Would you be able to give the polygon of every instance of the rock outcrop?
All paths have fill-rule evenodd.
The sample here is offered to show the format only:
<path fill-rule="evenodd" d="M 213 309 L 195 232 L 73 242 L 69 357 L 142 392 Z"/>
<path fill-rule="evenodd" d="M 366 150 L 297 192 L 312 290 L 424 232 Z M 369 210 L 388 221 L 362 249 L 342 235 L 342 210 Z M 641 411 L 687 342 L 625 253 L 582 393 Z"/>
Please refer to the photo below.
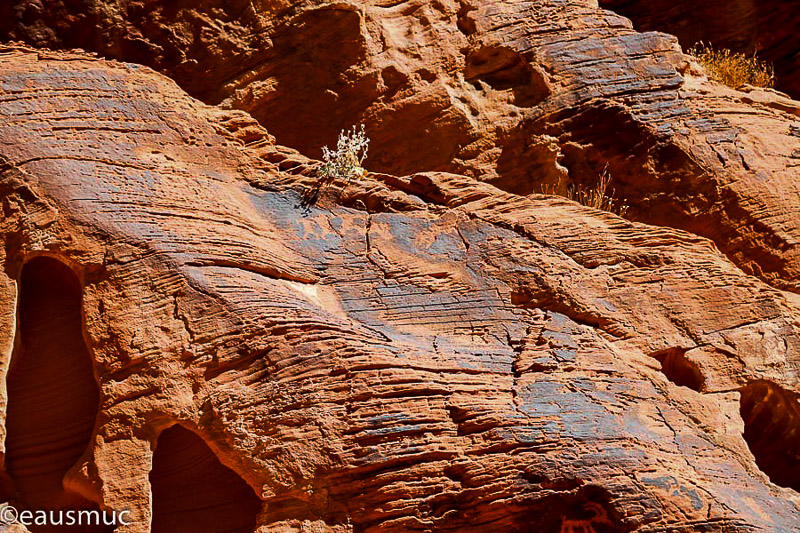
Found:
<path fill-rule="evenodd" d="M 628 201 L 630 219 L 681 229 L 709 238 L 739 267 L 779 288 L 798 292 L 800 228 L 798 166 L 800 159 L 800 104 L 771 91 L 736 92 L 706 81 L 681 52 L 674 37 L 656 33 L 637 33 L 626 19 L 585 0 L 482 2 L 475 0 L 327 3 L 313 1 L 275 2 L 215 1 L 186 5 L 158 0 L 61 2 L 57 0 L 13 0 L 0 13 L 0 35 L 50 47 L 83 47 L 113 58 L 149 65 L 168 75 L 192 95 L 207 103 L 249 112 L 282 144 L 318 159 L 323 145 L 333 145 L 339 130 L 362 121 L 372 139 L 369 169 L 399 175 L 425 171 L 443 171 L 468 175 L 518 195 L 565 189 L 570 183 L 592 187 L 605 170 L 610 173 L 617 196 Z"/>
<path fill-rule="evenodd" d="M 690 532 L 796 531 L 800 518 L 796 459 L 800 355 L 799 298 L 744 273 L 708 240 L 680 230 L 633 222 L 556 197 L 509 192 L 469 176 L 424 171 L 403 177 L 377 173 L 323 190 L 316 205 L 303 205 L 303 195 L 315 186 L 314 161 L 279 144 L 247 113 L 208 106 L 189 97 L 170 80 L 144 67 L 91 59 L 82 54 L 0 47 L 0 262 L 0 351 L 7 402 L 5 496 L 23 509 L 44 493 L 13 465 L 11 438 L 53 440 L 43 418 L 10 427 L 12 409 L 34 409 L 35 388 L 24 402 L 26 347 L 37 346 L 70 362 L 58 400 L 42 393 L 43 402 L 71 410 L 77 437 L 57 455 L 76 459 L 63 475 L 63 488 L 104 510 L 129 509 L 133 523 L 116 531 L 171 530 L 218 531 L 221 512 L 213 502 L 237 502 L 228 516 L 233 530 L 320 532 L 501 531 Z M 564 80 L 510 132 L 541 133 L 591 159 L 620 150 L 625 137 L 651 151 L 632 151 L 630 159 L 675 161 L 673 173 L 653 166 L 682 195 L 722 178 L 722 172 L 700 179 L 699 169 L 712 158 L 728 170 L 728 197 L 696 196 L 711 207 L 708 233 L 733 234 L 744 229 L 710 224 L 754 215 L 754 205 L 740 204 L 764 173 L 765 204 L 785 206 L 781 212 L 760 214 L 788 237 L 797 199 L 779 196 L 788 175 L 763 169 L 786 162 L 757 143 L 766 123 L 790 128 L 785 112 L 768 107 L 775 95 L 729 93 L 693 79 L 685 83 L 666 60 L 654 63 L 652 54 L 628 63 L 632 78 L 610 97 L 587 90 L 590 63 L 599 77 L 617 72 L 604 53 L 661 43 L 664 57 L 681 57 L 667 37 L 622 32 L 603 13 L 581 43 L 559 41 L 560 28 L 541 29 L 560 12 L 537 15 L 507 16 L 505 30 L 490 9 L 462 10 L 460 29 L 481 32 L 467 75 L 482 78 L 474 90 L 531 103 L 542 92 L 502 86 L 526 75 Z M 544 74 L 500 45 L 503 34 L 539 27 L 554 68 Z M 25 307 L 63 297 L 64 310 L 30 319 Z M 792 273 L 792 248 L 775 247 L 773 272 Z M 45 447 L 34 447 L 27 458 L 58 472 Z M 78 458 L 71 443 L 87 441 L 78 420 L 96 419 L 86 446 Z M 765 264 L 754 241 L 737 263 Z M 663 81 L 658 91 L 634 77 L 646 71 Z M 200 510 L 176 493 L 195 486 Z M 334 16 L 360 23 L 364 14 L 342 8 Z M 74 319 L 75 284 L 81 289 L 80 322 Z M 45 295 L 34 276 L 50 268 Z M 618 151 L 612 167 L 635 168 Z M 100 399 L 85 378 L 87 364 L 93 371 Z M 587 64 L 568 79 L 565 64 Z M 414 122 L 414 106 L 395 115 Z M 714 106 L 729 106 L 731 115 L 711 114 Z M 608 121 L 619 127 L 620 135 L 609 139 Z M 407 5 L 380 8 L 400 16 Z M 406 27 L 390 17 L 399 39 Z M 679 119 L 689 134 L 669 129 Z"/>
<path fill-rule="evenodd" d="M 668 2 L 632 0 L 599 0 L 600 5 L 632 20 L 636 28 L 642 31 L 663 31 L 677 36 L 683 46 L 690 47 L 699 42 L 712 43 L 717 46 L 749 54 L 757 53 L 759 57 L 773 64 L 775 68 L 778 88 L 789 93 L 796 98 L 800 97 L 800 38 L 795 30 L 800 22 L 800 3 L 794 0 L 764 3 L 751 0 L 728 2 L 719 2 L 711 0 L 690 2 L 681 0 Z"/>

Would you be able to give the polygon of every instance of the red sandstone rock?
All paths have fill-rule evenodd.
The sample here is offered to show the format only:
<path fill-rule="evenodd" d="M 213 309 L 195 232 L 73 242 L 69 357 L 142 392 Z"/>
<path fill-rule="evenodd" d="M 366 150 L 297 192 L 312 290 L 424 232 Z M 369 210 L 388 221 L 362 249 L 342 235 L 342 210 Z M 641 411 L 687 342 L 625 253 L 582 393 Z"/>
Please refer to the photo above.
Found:
<path fill-rule="evenodd" d="M 322 146 L 333 144 L 340 129 L 363 121 L 371 138 L 370 170 L 401 175 L 425 171 L 448 171 L 472 176 L 519 195 L 566 188 L 570 182 L 592 186 L 605 169 L 611 174 L 616 195 L 629 202 L 631 219 L 685 230 L 711 239 L 739 267 L 779 288 L 797 291 L 800 274 L 800 215 L 798 211 L 799 104 L 769 91 L 756 102 L 746 92 L 732 91 L 696 76 L 671 35 L 634 32 L 629 21 L 586 0 L 485 2 L 470 0 L 335 3 L 214 1 L 178 5 L 173 2 L 13 0 L 0 13 L 1 35 L 51 47 L 80 46 L 114 58 L 150 65 L 167 74 L 192 95 L 208 103 L 248 111 L 282 144 L 319 158 Z"/>
<path fill-rule="evenodd" d="M 752 0 L 728 2 L 702 1 L 672 1 L 668 2 L 629 0 L 599 0 L 599 5 L 631 19 L 639 31 L 662 31 L 676 35 L 684 46 L 690 47 L 699 42 L 712 43 L 718 46 L 749 54 L 757 53 L 759 57 L 774 64 L 776 71 L 778 88 L 800 98 L 800 40 L 796 30 L 800 21 L 800 4 L 793 0 L 786 1 L 758 2 Z"/>
<path fill-rule="evenodd" d="M 0 345 L 5 392 L 38 386 L 13 368 L 34 344 L 92 366 L 101 397 L 93 414 L 93 384 L 73 381 L 43 399 L 97 420 L 84 451 L 62 478 L 64 487 L 105 509 L 130 509 L 135 524 L 116 531 L 146 531 L 151 520 L 167 530 L 219 531 L 220 511 L 207 505 L 177 518 L 175 511 L 192 506 L 176 492 L 192 489 L 203 502 L 242 501 L 230 518 L 238 530 L 350 532 L 404 531 L 557 531 L 587 527 L 596 531 L 796 531 L 800 518 L 797 478 L 798 392 L 798 298 L 744 273 L 706 239 L 678 230 L 635 223 L 555 197 L 513 194 L 466 176 L 431 171 L 402 177 L 374 173 L 336 193 L 335 186 L 323 192 L 316 205 L 302 207 L 302 196 L 315 182 L 312 160 L 279 145 L 246 114 L 209 107 L 186 96 L 173 82 L 143 67 L 88 59 L 80 55 L 0 47 L 0 262 Z M 735 115 L 744 131 L 734 142 L 757 164 L 781 164 L 756 142 L 764 124 L 788 124 L 771 106 L 773 94 L 703 96 L 706 85 L 694 79 L 681 90 L 688 108 L 729 105 L 761 115 Z M 57 261 L 75 274 L 49 278 L 56 288 L 81 287 L 80 319 L 56 306 L 60 293 L 30 286 L 38 267 L 64 271 Z M 40 496 L 37 488 L 14 494 L 23 480 L 10 461 L 4 497 L 22 506 Z M 11 425 L 4 425 L 7 459 L 36 428 Z M 476 60 L 472 75 L 485 75 L 483 57 L 524 69 L 506 53 L 488 50 Z M 29 460 L 50 471 L 65 469 L 33 448 Z M 53 313 L 32 324 L 23 309 L 49 305 Z M 6 392 L 8 415 L 32 405 Z M 178 447 L 198 460 L 180 463 Z M 76 457 L 66 442 L 59 455 Z M 604 108 L 601 100 L 578 110 Z M 212 474 L 199 477 L 197 463 Z"/>

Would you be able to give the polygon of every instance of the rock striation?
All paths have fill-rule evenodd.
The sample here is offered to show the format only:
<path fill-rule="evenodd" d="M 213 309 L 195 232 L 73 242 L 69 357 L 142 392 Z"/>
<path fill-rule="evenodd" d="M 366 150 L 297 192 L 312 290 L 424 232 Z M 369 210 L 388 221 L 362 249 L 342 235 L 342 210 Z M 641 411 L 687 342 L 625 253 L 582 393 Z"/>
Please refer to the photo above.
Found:
<path fill-rule="evenodd" d="M 643 224 L 530 190 L 506 191 L 501 179 L 439 172 L 370 173 L 356 183 L 334 183 L 310 206 L 302 199 L 316 184 L 313 159 L 285 146 L 245 112 L 203 104 L 147 67 L 13 45 L 0 47 L 0 321 L 5 443 L 3 498 L 23 508 L 45 499 L 57 472 L 64 490 L 101 509 L 130 509 L 132 524 L 116 531 L 220 531 L 220 502 L 233 502 L 228 518 L 232 531 L 301 532 L 499 531 L 692 532 L 796 531 L 800 519 L 797 448 L 800 343 L 798 296 L 746 273 L 742 264 L 778 265 L 761 277 L 792 282 L 792 248 L 776 246 L 770 258 L 759 257 L 755 237 L 731 262 L 712 241 L 684 230 Z M 735 203 L 753 192 L 759 171 L 777 165 L 761 186 L 780 212 L 757 211 L 790 238 L 797 199 L 779 194 L 789 184 L 785 159 L 758 143 L 769 125 L 791 126 L 774 93 L 728 93 L 698 78 L 685 78 L 650 54 L 627 64 L 633 73 L 650 72 L 665 85 L 656 90 L 633 79 L 606 97 L 589 90 L 590 63 L 599 77 L 616 71 L 599 42 L 616 43 L 616 53 L 661 42 L 663 57 L 681 58 L 669 37 L 638 34 L 591 7 L 601 37 L 559 43 L 559 27 L 543 31 L 547 20 L 568 24 L 569 17 L 529 11 L 527 18 L 497 8 L 463 9 L 458 31 L 478 31 L 482 39 L 467 71 L 483 92 L 530 103 L 541 97 L 540 89 L 491 88 L 527 75 L 563 80 L 512 129 L 530 133 L 549 126 L 555 147 L 569 138 L 586 160 L 619 150 L 625 136 L 652 150 L 629 153 L 629 160 L 670 154 L 675 173 L 653 167 L 682 194 L 708 204 L 708 232 L 743 236 L 750 230 L 732 223 L 754 214 L 755 205 Z M 523 28 L 561 50 L 562 66 L 541 74 L 498 43 Z M 713 160 L 727 168 L 729 196 L 690 196 L 724 174 L 689 180 L 683 169 Z M 23 370 L 31 356 L 62 359 L 67 368 L 56 394 Z M 45 418 L 24 418 L 44 403 L 70 412 L 69 440 L 54 432 Z M 48 472 L 48 482 L 34 483 L 15 457 L 15 443 L 39 439 L 25 460 Z M 336 17 L 365 24 L 362 11 L 336 8 Z M 405 3 L 379 8 L 418 19 L 427 11 L 403 14 Z M 635 168 L 617 152 L 614 168 Z M 565 65 L 587 65 L 569 79 Z M 690 134 L 668 130 L 680 119 Z M 661 119 L 634 119 L 661 109 Z M 29 317 L 32 305 L 52 309 Z M 576 54 L 596 49 L 594 61 Z M 609 121 L 620 133 L 609 139 Z"/>
<path fill-rule="evenodd" d="M 647 2 L 636 0 L 599 0 L 599 5 L 631 19 L 639 31 L 663 31 L 677 36 L 683 46 L 690 47 L 699 42 L 712 43 L 717 46 L 749 54 L 757 53 L 759 57 L 773 64 L 776 71 L 776 83 L 778 88 L 796 97 L 800 96 L 800 39 L 794 29 L 800 21 L 800 4 L 794 0 L 765 3 L 751 1 L 739 1 L 723 3 L 711 1 L 689 2 L 685 1 L 669 2 Z"/>
<path fill-rule="evenodd" d="M 564 192 L 569 185 L 593 186 L 605 171 L 611 175 L 616 196 L 630 204 L 628 217 L 637 221 L 680 229 L 711 239 L 739 267 L 778 288 L 798 292 L 800 225 L 798 180 L 800 104 L 774 91 L 733 91 L 707 81 L 668 34 L 635 32 L 630 21 L 587 0 L 516 0 L 499 3 L 474 0 L 337 2 L 295 1 L 212 1 L 186 5 L 172 2 L 13 0 L 0 11 L 0 36 L 54 48 L 82 47 L 112 58 L 148 65 L 165 73 L 191 95 L 211 105 L 247 111 L 282 144 L 319 159 L 322 145 L 334 145 L 339 130 L 364 122 L 371 141 L 370 170 L 400 175 L 433 170 L 468 175 L 520 196 L 553 190 Z"/>

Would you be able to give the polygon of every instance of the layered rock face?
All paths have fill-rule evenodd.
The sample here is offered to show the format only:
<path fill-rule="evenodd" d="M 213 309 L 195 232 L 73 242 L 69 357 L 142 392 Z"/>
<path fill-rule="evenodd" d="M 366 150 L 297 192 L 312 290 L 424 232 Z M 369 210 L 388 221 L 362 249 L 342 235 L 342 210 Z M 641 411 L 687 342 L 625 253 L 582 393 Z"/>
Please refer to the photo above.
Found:
<path fill-rule="evenodd" d="M 769 91 L 736 92 L 695 77 L 674 36 L 634 31 L 629 21 L 586 0 L 483 2 L 472 0 L 330 3 L 295 1 L 173 3 L 160 0 L 104 2 L 100 1 L 12 0 L 0 15 L 0 35 L 46 47 L 80 46 L 114 58 L 149 65 L 167 74 L 189 93 L 207 103 L 249 112 L 282 144 L 319 158 L 322 145 L 332 145 L 339 130 L 362 121 L 371 139 L 370 170 L 398 174 L 441 170 L 467 175 L 520 195 L 556 189 L 563 192 L 570 183 L 593 185 L 604 171 L 611 174 L 616 195 L 631 205 L 630 219 L 681 229 L 709 238 L 739 267 L 777 287 L 798 291 L 800 219 L 797 213 L 800 110 L 797 103 Z M 737 20 L 754 9 L 713 8 Z M 789 22 L 768 27 L 794 28 Z"/>
<path fill-rule="evenodd" d="M 800 295 L 800 104 L 774 91 L 737 91 L 709 82 L 668 34 L 634 32 L 629 21 L 588 1 L 218 2 L 12 0 L 0 6 L 1 36 L 52 48 L 79 47 L 153 68 L 98 59 L 85 54 L 0 44 L 0 372 L 4 441 L 0 499 L 22 508 L 130 510 L 129 523 L 115 531 L 479 532 L 800 531 L 800 403 Z M 343 128 L 363 121 L 371 139 L 368 176 L 319 191 L 315 160 Z M 630 207 L 628 220 L 538 192 L 594 183 L 604 171 Z"/>
<path fill-rule="evenodd" d="M 601 6 L 630 18 L 638 29 L 644 31 L 664 31 L 677 36 L 685 47 L 692 46 L 699 41 L 749 54 L 757 53 L 759 57 L 775 65 L 777 87 L 796 97 L 800 97 L 800 38 L 795 30 L 800 22 L 800 4 L 796 0 L 772 2 L 738 1 L 721 3 L 709 0 L 692 2 L 684 1 L 660 2 L 633 0 L 598 0 Z"/>
<path fill-rule="evenodd" d="M 356 532 L 445 531 L 594 532 L 795 531 L 800 520 L 796 459 L 800 349 L 798 297 L 746 274 L 705 239 L 680 230 L 636 223 L 556 197 L 515 194 L 468 176 L 431 171 L 400 177 L 377 173 L 323 190 L 317 205 L 303 205 L 303 197 L 316 183 L 313 160 L 280 145 L 247 114 L 204 105 L 149 68 L 92 59 L 81 54 L 0 47 L 0 262 L 0 345 L 6 403 L 4 497 L 22 508 L 47 496 L 57 475 L 64 490 L 101 509 L 130 510 L 130 524 L 116 531 L 239 531 Z M 23 369 L 42 358 L 62 360 L 64 375 L 56 393 Z M 56 456 L 47 447 L 59 437 L 43 418 L 50 404 L 71 417 Z M 791 121 L 751 103 L 753 125 L 765 117 L 788 128 Z M 34 483 L 22 464 L 45 467 L 48 482 Z M 14 442 L 34 442 L 24 464 Z M 760 162 L 768 160 L 758 145 L 746 145 Z M 787 221 L 798 200 L 784 196 Z M 30 319 L 30 308 L 50 306 Z"/>

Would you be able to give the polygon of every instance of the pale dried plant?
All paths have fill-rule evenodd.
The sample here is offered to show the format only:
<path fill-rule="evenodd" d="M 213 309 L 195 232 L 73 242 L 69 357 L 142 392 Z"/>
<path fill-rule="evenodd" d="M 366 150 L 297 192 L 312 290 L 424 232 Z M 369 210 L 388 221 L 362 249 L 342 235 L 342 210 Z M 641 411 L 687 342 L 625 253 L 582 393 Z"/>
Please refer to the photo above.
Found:
<path fill-rule="evenodd" d="M 758 87 L 767 88 L 774 88 L 775 80 L 774 69 L 771 64 L 758 59 L 755 54 L 749 56 L 742 53 L 736 53 L 724 48 L 715 49 L 712 45 L 700 42 L 688 51 L 705 69 L 709 77 L 733 88 L 738 88 L 746 84 Z"/>
<path fill-rule="evenodd" d="M 323 182 L 328 182 L 336 180 L 341 180 L 348 182 L 355 178 L 365 175 L 366 171 L 362 165 L 367 156 L 370 139 L 366 136 L 364 124 L 358 130 L 354 125 L 350 131 L 344 130 L 339 134 L 336 149 L 331 151 L 327 146 L 323 147 L 323 162 L 319 169 L 318 174 Z"/>
<path fill-rule="evenodd" d="M 557 184 L 543 185 L 541 189 L 543 194 L 562 196 L 586 206 L 616 214 L 622 217 L 626 217 L 630 208 L 624 201 L 615 199 L 615 190 L 611 185 L 612 177 L 606 165 L 600 175 L 596 184 L 588 186 L 577 183 L 570 184 L 565 191 L 561 186 L 560 180 Z"/>
<path fill-rule="evenodd" d="M 360 177 L 366 176 L 367 172 L 362 165 L 367 156 L 370 141 L 366 134 L 364 124 L 357 129 L 355 125 L 349 130 L 344 130 L 340 132 L 335 150 L 323 146 L 323 160 L 316 168 L 316 174 L 319 179 L 314 185 L 303 193 L 301 205 L 306 213 L 310 212 L 310 207 L 316 203 L 324 189 L 335 182 L 341 182 L 337 187 L 341 196 L 347 185 L 353 180 Z"/>

